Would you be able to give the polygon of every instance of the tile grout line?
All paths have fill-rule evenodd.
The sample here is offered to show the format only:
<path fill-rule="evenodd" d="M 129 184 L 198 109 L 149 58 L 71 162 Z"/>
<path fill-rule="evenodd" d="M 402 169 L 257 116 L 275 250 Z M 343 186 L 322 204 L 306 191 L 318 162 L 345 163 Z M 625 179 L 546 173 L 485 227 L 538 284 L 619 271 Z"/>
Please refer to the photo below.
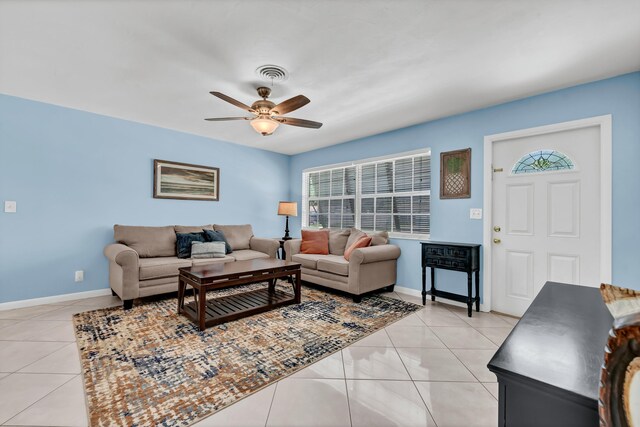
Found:
<path fill-rule="evenodd" d="M 498 400 L 491 392 L 486 385 L 487 384 L 489 383 L 487 383 L 481 382 L 482 385 L 497 402 Z M 491 384 L 493 384 L 492 382 Z M 497 385 L 497 382 L 496 383 Z"/>
<path fill-rule="evenodd" d="M 46 374 L 50 374 L 73 375 L 82 375 L 82 366 L 80 362 L 80 366 L 81 368 L 79 373 L 75 374 L 60 373 L 46 372 L 21 372 L 19 371 L 26 368 L 42 360 L 45 358 L 57 353 L 74 344 L 77 346 L 77 343 L 73 342 L 59 341 L 49 341 L 52 342 L 63 342 L 67 344 L 59 349 L 54 351 L 46 356 L 20 368 L 19 370 L 14 373 L 23 373 Z"/>
<path fill-rule="evenodd" d="M 431 418 L 436 425 L 436 427 L 437 427 L 437 423 L 433 415 L 429 409 L 421 394 L 418 389 L 415 383 L 415 381 L 408 370 L 404 361 L 398 351 L 395 345 L 392 340 L 392 343 L 393 347 L 400 359 L 403 366 L 407 372 L 409 376 L 410 380 L 419 396 L 425 408 L 431 417 Z M 388 331 L 387 334 L 388 336 Z"/>
<path fill-rule="evenodd" d="M 350 422 L 350 426 L 353 427 L 353 423 L 350 405 L 348 387 L 346 374 L 346 370 L 344 364 L 343 349 L 341 349 L 340 352 L 341 359 L 343 371 L 346 396 L 347 403 Z"/>
<path fill-rule="evenodd" d="M 264 426 L 267 427 L 268 422 L 275 397 L 277 391 L 278 385 L 280 381 L 276 381 L 275 384 L 274 389 L 269 407 L 269 408 L 266 419 L 265 420 Z"/>
<path fill-rule="evenodd" d="M 53 393 L 68 383 L 72 381 L 77 377 L 81 376 L 81 374 L 53 374 L 56 375 L 73 375 L 70 379 L 66 381 L 59 386 L 52 390 L 48 393 L 27 407 L 12 416 L 4 423 L 1 425 L 12 425 L 8 424 L 11 420 L 27 410 L 41 401 L 51 394 Z M 41 374 L 32 374 L 35 375 L 53 375 L 51 374 L 45 374 L 39 373 Z M 84 394 L 84 388 L 83 391 Z"/>
<path fill-rule="evenodd" d="M 19 370 L 31 365 L 34 363 L 38 362 L 52 354 L 57 352 L 58 351 L 59 351 L 70 344 L 72 343 L 70 342 L 56 341 L 10 341 L 13 342 L 19 342 L 28 343 L 26 342 L 35 343 L 46 343 L 57 342 L 64 343 L 66 344 L 62 347 L 46 355 L 45 355 L 38 359 L 26 365 L 20 367 L 18 370 L 10 372 L 9 374 L 19 373 Z M 60 374 L 63 375 L 70 375 L 68 374 Z M 47 374 L 51 374 L 53 373 L 49 373 Z M 4 341 L 7 342 L 9 341 Z M 43 373 L 46 374 L 48 373 Z M 71 374 L 74 375 L 76 374 Z"/>

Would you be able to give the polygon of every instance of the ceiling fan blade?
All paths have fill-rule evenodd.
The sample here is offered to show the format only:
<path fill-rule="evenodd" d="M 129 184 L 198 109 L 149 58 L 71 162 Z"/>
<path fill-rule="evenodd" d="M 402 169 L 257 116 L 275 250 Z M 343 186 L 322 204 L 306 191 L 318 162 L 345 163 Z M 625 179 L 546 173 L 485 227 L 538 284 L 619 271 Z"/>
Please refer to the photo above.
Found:
<path fill-rule="evenodd" d="M 206 118 L 203 120 L 210 121 L 222 121 L 241 120 L 251 120 L 255 117 L 223 117 L 219 118 Z"/>
<path fill-rule="evenodd" d="M 273 117 L 274 119 L 283 124 L 301 127 L 318 129 L 323 125 L 322 123 L 309 120 L 295 118 L 283 117 Z"/>
<path fill-rule="evenodd" d="M 311 101 L 303 95 L 299 95 L 282 102 L 271 109 L 271 112 L 278 115 L 283 115 L 292 111 L 296 110 L 309 103 Z"/>
<path fill-rule="evenodd" d="M 250 112 L 254 112 L 254 110 L 250 107 L 245 104 L 219 92 L 217 92 L 213 91 L 209 93 L 217 97 L 242 109 Z"/>

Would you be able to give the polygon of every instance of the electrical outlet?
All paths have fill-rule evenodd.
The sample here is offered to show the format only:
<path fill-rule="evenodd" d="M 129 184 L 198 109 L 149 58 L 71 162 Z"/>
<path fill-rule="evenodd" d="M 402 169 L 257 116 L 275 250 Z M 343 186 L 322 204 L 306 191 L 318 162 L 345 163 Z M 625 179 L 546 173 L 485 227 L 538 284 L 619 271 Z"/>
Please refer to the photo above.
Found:
<path fill-rule="evenodd" d="M 16 213 L 17 211 L 17 202 L 15 201 L 5 201 L 4 204 L 4 212 L 7 213 Z"/>
<path fill-rule="evenodd" d="M 75 282 L 82 282 L 84 279 L 84 272 L 81 270 L 75 272 Z"/>
<path fill-rule="evenodd" d="M 476 208 L 471 208 L 470 211 L 470 219 L 482 219 L 482 209 Z"/>

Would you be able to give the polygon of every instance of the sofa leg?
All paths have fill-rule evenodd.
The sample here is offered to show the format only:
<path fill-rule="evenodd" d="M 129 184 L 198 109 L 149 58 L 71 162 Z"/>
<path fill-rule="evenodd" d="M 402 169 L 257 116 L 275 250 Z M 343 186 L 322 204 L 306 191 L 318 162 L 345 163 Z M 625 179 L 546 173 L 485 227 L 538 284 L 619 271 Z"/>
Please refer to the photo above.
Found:
<path fill-rule="evenodd" d="M 356 303 L 360 303 L 362 299 L 362 296 L 360 295 L 354 295 L 353 297 L 353 301 Z"/>
<path fill-rule="evenodd" d="M 123 302 L 123 306 L 124 310 L 128 310 L 132 309 L 133 305 L 133 300 L 131 299 L 129 300 L 124 300 Z"/>
<path fill-rule="evenodd" d="M 113 297 L 114 295 L 114 297 L 117 296 L 117 294 L 112 288 L 111 292 Z"/>
<path fill-rule="evenodd" d="M 385 289 L 386 292 L 393 292 L 394 290 L 395 284 L 390 284 L 392 285 L 387 286 Z"/>

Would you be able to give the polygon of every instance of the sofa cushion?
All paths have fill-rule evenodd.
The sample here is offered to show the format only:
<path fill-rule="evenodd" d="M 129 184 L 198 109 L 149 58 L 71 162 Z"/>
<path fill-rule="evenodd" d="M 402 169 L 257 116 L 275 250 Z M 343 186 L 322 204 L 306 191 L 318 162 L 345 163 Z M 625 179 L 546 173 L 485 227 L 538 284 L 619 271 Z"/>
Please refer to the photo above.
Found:
<path fill-rule="evenodd" d="M 344 258 L 348 261 L 353 251 L 359 248 L 362 248 L 370 246 L 372 239 L 371 237 L 364 235 L 366 236 L 362 237 L 357 241 L 347 248 L 344 254 Z"/>
<path fill-rule="evenodd" d="M 192 266 L 191 260 L 187 259 L 180 259 L 176 257 L 156 257 L 154 258 L 141 258 L 139 261 L 139 279 L 142 280 L 154 279 L 166 277 L 179 276 L 179 268 Z"/>
<path fill-rule="evenodd" d="M 370 237 L 372 237 L 371 246 L 377 246 L 381 245 L 388 244 L 389 237 L 389 233 L 386 231 L 381 231 L 377 232 L 371 232 L 366 234 Z"/>
<path fill-rule="evenodd" d="M 199 233 L 176 233 L 176 250 L 178 258 L 186 259 L 191 257 L 191 250 L 193 242 L 206 242 L 205 234 L 201 232 Z"/>
<path fill-rule="evenodd" d="M 224 258 L 210 258 L 196 259 L 192 259 L 192 265 L 195 266 L 216 263 L 221 263 L 234 262 L 235 260 L 234 258 L 226 254 Z"/>
<path fill-rule="evenodd" d="M 325 255 L 329 254 L 329 230 L 311 231 L 313 230 L 301 230 L 302 240 L 300 247 L 300 252 L 303 254 L 316 254 Z"/>
<path fill-rule="evenodd" d="M 346 246 L 350 233 L 350 229 L 329 229 L 329 253 L 335 255 L 343 255 L 345 250 Z"/>
<path fill-rule="evenodd" d="M 311 269 L 317 269 L 317 263 L 319 259 L 326 257 L 326 255 L 312 254 L 296 254 L 291 257 L 292 261 L 299 263 L 304 267 Z"/>
<path fill-rule="evenodd" d="M 163 257 L 176 257 L 176 234 L 173 226 L 155 227 L 114 225 L 114 240 L 119 243 L 126 245 L 135 250 L 138 254 L 140 258 Z"/>
<path fill-rule="evenodd" d="M 226 239 L 223 232 L 211 230 L 203 229 L 203 232 L 207 241 L 210 242 L 224 242 L 225 246 L 225 254 L 229 254 L 232 253 L 232 248 Z"/>
<path fill-rule="evenodd" d="M 244 249 L 250 249 L 250 240 L 253 235 L 252 227 L 250 224 L 242 225 L 222 225 L 214 224 L 214 231 L 222 231 L 226 240 L 230 245 L 233 251 Z"/>
<path fill-rule="evenodd" d="M 349 280 L 348 276 L 343 276 L 330 273 L 323 271 L 315 270 L 302 267 L 301 270 L 302 276 L 302 280 L 321 285 L 326 286 L 332 282 L 339 282 L 347 285 Z M 347 292 L 349 290 L 347 288 L 339 287 Z M 333 287 L 330 284 L 329 287 Z"/>
<path fill-rule="evenodd" d="M 323 257 L 317 261 L 317 270 L 335 274 L 343 276 L 348 276 L 349 272 L 349 263 L 343 256 L 337 255 L 328 255 Z"/>
<path fill-rule="evenodd" d="M 346 246 L 347 249 L 351 246 L 362 237 L 366 237 L 367 235 L 366 233 L 356 228 L 351 228 L 350 230 L 350 234 L 347 241 Z"/>
<path fill-rule="evenodd" d="M 176 233 L 198 233 L 203 231 L 204 230 L 213 230 L 213 225 L 191 226 L 187 226 L 175 225 L 174 228 Z"/>
<path fill-rule="evenodd" d="M 269 255 L 258 251 L 247 249 L 244 250 L 233 251 L 229 256 L 234 258 L 236 261 L 240 261 L 256 259 L 261 258 L 269 258 Z"/>

